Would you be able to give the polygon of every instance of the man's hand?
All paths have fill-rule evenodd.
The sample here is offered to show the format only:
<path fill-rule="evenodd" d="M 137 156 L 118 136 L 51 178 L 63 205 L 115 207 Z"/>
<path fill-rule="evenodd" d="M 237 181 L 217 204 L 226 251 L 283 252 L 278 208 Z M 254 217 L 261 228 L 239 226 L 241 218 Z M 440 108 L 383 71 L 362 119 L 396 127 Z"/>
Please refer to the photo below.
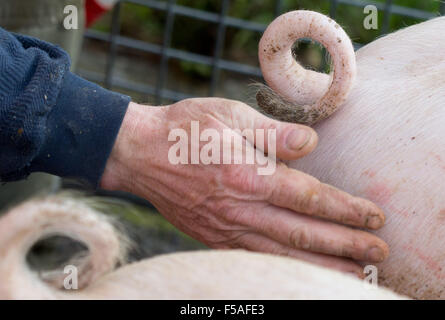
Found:
<path fill-rule="evenodd" d="M 241 102 L 214 98 L 201 99 L 189 99 L 166 107 L 148 107 L 131 102 L 101 181 L 101 188 L 127 191 L 148 199 L 176 227 L 213 248 L 239 248 L 294 257 L 337 269 L 362 275 L 361 267 L 352 260 L 380 262 L 388 255 L 388 247 L 382 240 L 371 234 L 351 227 L 378 229 L 384 224 L 384 215 L 380 209 L 369 201 L 351 196 L 308 175 L 290 168 L 278 160 L 275 172 L 271 175 L 258 175 L 259 164 L 201 164 L 172 164 L 168 157 L 170 147 L 177 142 L 168 141 L 170 130 L 183 128 L 188 134 L 188 143 L 191 143 L 191 121 L 198 121 L 200 132 L 206 129 L 217 129 L 222 140 L 218 142 L 223 152 L 223 130 L 266 129 L 276 129 L 276 154 L 278 159 L 291 160 L 302 157 L 314 150 L 318 139 L 314 129 L 300 125 L 280 122 L 268 118 Z M 243 150 L 231 150 L 246 152 L 263 146 L 248 138 Z M 267 133 L 264 145 L 268 146 Z M 198 152 L 205 143 L 200 143 Z"/>

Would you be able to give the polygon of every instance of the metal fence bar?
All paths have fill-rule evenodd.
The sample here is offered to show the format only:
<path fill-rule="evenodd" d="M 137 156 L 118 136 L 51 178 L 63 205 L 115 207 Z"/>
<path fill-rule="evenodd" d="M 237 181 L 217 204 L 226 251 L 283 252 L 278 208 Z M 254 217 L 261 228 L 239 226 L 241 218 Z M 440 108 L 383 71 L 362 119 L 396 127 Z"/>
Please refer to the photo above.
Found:
<path fill-rule="evenodd" d="M 220 71 L 225 70 L 256 77 L 261 77 L 261 72 L 258 67 L 222 59 L 227 26 L 262 33 L 266 29 L 267 25 L 261 23 L 253 22 L 227 16 L 230 0 L 222 0 L 220 13 L 214 13 L 179 5 L 173 0 L 162 1 L 156 0 L 120 0 L 116 5 L 112 13 L 111 32 L 107 33 L 90 30 L 86 31 L 86 37 L 110 43 L 106 66 L 105 76 L 83 70 L 79 72 L 88 79 L 103 83 L 108 88 L 116 86 L 144 94 L 155 96 L 157 104 L 163 99 L 178 100 L 190 97 L 190 95 L 170 90 L 165 87 L 167 76 L 169 59 L 182 60 L 212 66 L 211 82 L 209 91 L 210 95 L 214 95 L 219 79 Z M 166 12 L 166 23 L 164 31 L 163 44 L 159 45 L 125 37 L 120 35 L 120 14 L 123 2 L 141 5 L 157 10 Z M 171 43 L 175 15 L 185 16 L 198 20 L 217 24 L 217 34 L 213 56 L 206 56 L 172 48 Z M 118 46 L 131 48 L 155 54 L 161 56 L 161 62 L 159 68 L 159 74 L 156 86 L 143 85 L 126 80 L 113 75 Z M 339 4 L 363 7 L 370 4 L 376 6 L 379 10 L 384 12 L 384 19 L 381 33 L 388 33 L 390 25 L 390 16 L 394 14 L 424 20 L 432 18 L 438 15 L 434 13 L 393 4 L 393 0 L 388 0 L 384 3 L 366 0 L 325 0 L 330 2 L 329 15 L 335 19 Z M 276 0 L 274 13 L 277 17 L 283 10 L 283 0 Z M 445 2 L 441 1 L 439 8 L 440 14 L 445 14 Z M 355 48 L 359 48 L 361 44 L 354 44 Z"/>
<path fill-rule="evenodd" d="M 390 20 L 391 16 L 392 4 L 392 0 L 386 0 L 385 5 L 383 22 L 381 30 L 381 34 L 384 34 L 388 32 L 389 30 Z"/>
<path fill-rule="evenodd" d="M 219 21 L 219 14 L 205 11 L 198 9 L 191 8 L 176 4 L 173 8 L 174 15 L 180 15 L 197 19 L 198 20 L 210 22 L 217 24 Z M 263 24 L 240 19 L 227 16 L 225 20 L 225 24 L 226 26 L 244 29 L 252 31 L 263 32 L 266 26 Z M 158 0 L 127 0 L 120 2 L 125 2 L 138 4 L 146 6 L 153 9 L 164 11 L 166 10 L 167 4 L 166 2 L 161 2 Z"/>
<path fill-rule="evenodd" d="M 117 45 L 159 55 L 161 54 L 161 46 L 156 44 L 149 43 L 123 36 L 116 36 L 115 41 Z M 206 56 L 172 48 L 168 48 L 165 52 L 165 55 L 170 58 L 204 64 L 205 65 L 211 66 L 213 62 L 212 57 Z M 252 66 L 222 59 L 218 63 L 219 68 L 224 70 L 236 72 L 242 74 L 254 76 L 261 76 L 260 68 Z M 100 31 L 88 30 L 86 34 L 87 38 L 104 41 L 108 41 L 108 34 Z"/>
<path fill-rule="evenodd" d="M 196 18 L 196 19 L 210 22 L 219 23 L 218 14 L 179 5 L 175 5 L 174 10 L 175 14 Z M 392 7 L 392 13 L 395 14 L 418 19 L 428 19 L 436 16 L 435 14 L 427 11 L 402 6 L 393 4 Z M 257 23 L 231 17 L 227 17 L 226 24 L 229 26 L 241 28 L 253 31 L 257 31 L 261 32 L 264 31 L 264 25 Z M 367 5 L 374 5 L 380 10 L 385 10 L 386 3 L 367 0 L 335 0 L 339 4 L 343 4 L 363 8 Z M 124 2 L 140 4 L 158 10 L 166 10 L 167 3 L 156 0 L 128 0 Z"/>
<path fill-rule="evenodd" d="M 283 0 L 277 0 L 275 6 L 275 11 L 274 13 L 275 17 L 276 17 L 282 14 L 283 10 Z"/>
<path fill-rule="evenodd" d="M 335 19 L 337 11 L 338 1 L 339 0 L 331 0 L 330 3 L 329 14 L 332 19 Z"/>
<path fill-rule="evenodd" d="M 111 81 L 111 85 L 145 95 L 149 95 L 154 96 L 156 93 L 156 87 L 154 86 L 143 84 L 126 79 L 116 76 L 114 76 Z M 173 101 L 177 101 L 193 97 L 192 95 L 187 94 L 168 89 L 164 89 L 161 95 L 163 99 L 168 99 Z M 103 79 L 103 75 L 101 73 L 85 70 L 80 70 L 79 75 L 85 78 L 98 83 L 102 83 Z"/>
<path fill-rule="evenodd" d="M 119 1 L 113 9 L 112 17 L 112 21 L 111 32 L 109 36 L 110 50 L 107 59 L 104 84 L 107 89 L 111 89 L 112 74 L 115 62 L 117 51 L 117 47 L 116 38 L 120 32 L 120 14 L 121 4 Z"/>
<path fill-rule="evenodd" d="M 215 50 L 213 58 L 212 68 L 211 81 L 209 93 L 210 96 L 214 96 L 218 82 L 219 78 L 220 70 L 218 62 L 221 58 L 224 48 L 225 38 L 226 32 L 226 27 L 225 20 L 230 3 L 230 0 L 223 0 L 221 4 L 221 9 L 219 17 L 217 36 L 215 47 Z"/>
<path fill-rule="evenodd" d="M 161 104 L 162 100 L 162 91 L 164 87 L 168 71 L 168 63 L 169 57 L 164 53 L 170 48 L 173 29 L 174 21 L 174 16 L 173 7 L 177 0 L 168 0 L 166 11 L 167 11 L 167 15 L 166 20 L 164 32 L 163 43 L 160 54 L 161 56 L 161 60 L 160 64 L 157 84 L 155 94 L 156 103 L 157 105 Z"/>
<path fill-rule="evenodd" d="M 426 11 L 418 9 L 411 8 L 398 5 L 392 4 L 391 8 L 391 12 L 394 14 L 408 17 L 413 18 L 426 20 L 437 16 L 436 14 Z M 384 11 L 386 7 L 386 3 L 372 1 L 364 0 L 336 0 L 340 4 L 350 5 L 352 6 L 364 8 L 367 5 L 372 5 L 376 6 L 378 10 Z"/>

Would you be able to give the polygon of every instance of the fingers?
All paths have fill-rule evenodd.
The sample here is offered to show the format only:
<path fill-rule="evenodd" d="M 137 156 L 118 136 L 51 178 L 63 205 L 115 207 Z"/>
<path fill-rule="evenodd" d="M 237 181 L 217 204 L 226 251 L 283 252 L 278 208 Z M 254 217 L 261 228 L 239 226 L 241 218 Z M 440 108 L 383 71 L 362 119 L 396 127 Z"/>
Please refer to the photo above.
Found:
<path fill-rule="evenodd" d="M 252 251 L 272 254 L 291 257 L 331 269 L 346 273 L 352 274 L 360 278 L 363 278 L 363 268 L 359 265 L 348 259 L 314 253 L 296 249 L 281 244 L 262 235 L 254 233 L 249 233 L 238 239 L 238 245 L 245 249 Z"/>
<path fill-rule="evenodd" d="M 350 258 L 357 260 L 373 262 L 381 262 L 388 256 L 389 250 L 385 242 L 372 234 L 359 230 L 352 229 L 332 223 L 298 214 L 288 210 L 271 206 L 268 206 L 252 215 L 245 215 L 250 217 L 249 221 L 238 221 L 244 223 L 257 232 L 286 246 L 297 249 Z"/>
<path fill-rule="evenodd" d="M 269 118 L 251 107 L 239 101 L 217 98 L 195 98 L 182 101 L 174 105 L 193 105 L 203 112 L 211 115 L 229 127 L 234 130 L 240 130 L 241 134 L 252 144 L 258 149 L 267 153 L 275 152 L 276 157 L 283 160 L 291 160 L 301 158 L 314 150 L 318 142 L 318 137 L 316 133 L 312 128 L 298 124 L 282 122 Z M 249 133 L 245 134 L 247 129 Z"/>
<path fill-rule="evenodd" d="M 242 131 L 246 129 L 260 130 L 264 130 L 264 141 L 258 141 L 256 136 L 253 138 L 246 136 L 247 140 L 258 148 L 268 153 L 275 151 L 277 158 L 285 160 L 291 160 L 300 158 L 308 154 L 314 150 L 318 142 L 318 138 L 317 134 L 312 128 L 297 124 L 282 122 L 269 118 L 256 110 L 244 104 L 236 102 L 232 102 L 239 107 L 239 112 L 235 112 L 238 119 L 233 122 L 237 129 Z M 275 136 L 275 146 L 271 141 Z M 272 131 L 276 132 L 271 137 Z M 276 150 L 268 150 L 272 147 Z"/>
<path fill-rule="evenodd" d="M 323 218 L 344 224 L 371 229 L 377 229 L 383 226 L 385 219 L 383 211 L 370 201 L 352 196 L 327 184 L 322 183 L 313 177 L 283 165 L 277 167 L 275 174 L 264 179 L 265 183 L 269 183 L 268 188 L 270 190 L 268 198 L 269 202 L 277 206 L 286 208 L 309 215 Z"/>

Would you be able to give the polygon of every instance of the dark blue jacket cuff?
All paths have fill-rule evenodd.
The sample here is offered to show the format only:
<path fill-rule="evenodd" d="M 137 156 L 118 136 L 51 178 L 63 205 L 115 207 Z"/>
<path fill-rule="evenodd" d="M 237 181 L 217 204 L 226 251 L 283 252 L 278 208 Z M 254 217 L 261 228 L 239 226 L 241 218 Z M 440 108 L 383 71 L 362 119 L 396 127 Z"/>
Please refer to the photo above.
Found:
<path fill-rule="evenodd" d="M 92 187 L 97 187 L 112 149 L 130 101 L 130 97 L 109 91 L 93 83 L 87 81 L 68 71 L 64 77 L 62 86 L 56 104 L 48 116 L 46 128 L 46 139 L 41 147 L 37 157 L 31 162 L 30 172 L 41 171 L 64 177 L 80 180 Z"/>

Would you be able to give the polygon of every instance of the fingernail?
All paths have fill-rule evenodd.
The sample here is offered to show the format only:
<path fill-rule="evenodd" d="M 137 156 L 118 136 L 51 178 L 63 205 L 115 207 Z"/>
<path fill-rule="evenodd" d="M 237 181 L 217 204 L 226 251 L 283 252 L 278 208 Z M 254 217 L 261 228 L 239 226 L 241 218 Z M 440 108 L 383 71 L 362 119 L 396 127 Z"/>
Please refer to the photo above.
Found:
<path fill-rule="evenodd" d="M 376 262 L 380 262 L 384 260 L 384 253 L 382 249 L 378 247 L 373 247 L 367 251 L 367 260 L 370 261 Z"/>
<path fill-rule="evenodd" d="M 371 216 L 367 217 L 366 223 L 366 227 L 372 229 L 377 229 L 381 227 L 383 223 L 383 221 L 380 216 L 374 215 L 375 216 Z"/>
<path fill-rule="evenodd" d="M 312 135 L 312 131 L 309 129 L 301 128 L 297 128 L 299 129 L 294 129 L 288 136 L 286 142 L 287 148 L 291 150 L 298 151 L 302 149 L 307 145 L 310 140 Z"/>

